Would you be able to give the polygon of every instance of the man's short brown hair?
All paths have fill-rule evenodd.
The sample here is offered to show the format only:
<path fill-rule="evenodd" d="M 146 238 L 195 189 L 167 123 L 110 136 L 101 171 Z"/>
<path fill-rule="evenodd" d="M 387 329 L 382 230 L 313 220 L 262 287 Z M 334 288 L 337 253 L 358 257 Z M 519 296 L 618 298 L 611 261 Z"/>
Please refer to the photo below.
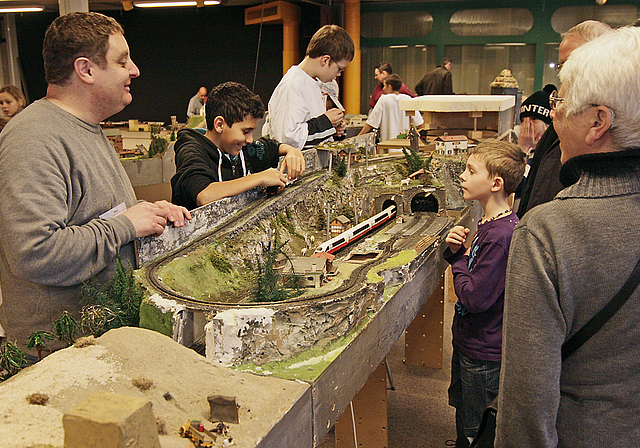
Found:
<path fill-rule="evenodd" d="M 325 25 L 314 34 L 306 50 L 306 56 L 313 58 L 321 57 L 325 55 L 329 55 L 333 61 L 338 62 L 344 60 L 352 61 L 355 53 L 354 42 L 346 30 L 336 25 Z"/>
<path fill-rule="evenodd" d="M 45 75 L 48 84 L 62 85 L 67 82 L 74 70 L 74 61 L 80 57 L 85 57 L 96 63 L 103 69 L 106 65 L 106 56 L 109 46 L 109 39 L 110 35 L 119 33 L 124 34 L 122 26 L 115 20 L 102 14 L 94 12 L 74 12 L 56 18 L 49 27 L 46 32 L 43 44 L 43 52 Z"/>
<path fill-rule="evenodd" d="M 504 182 L 504 189 L 506 196 L 514 192 L 522 180 L 526 165 L 526 158 L 524 153 L 516 144 L 492 139 L 482 142 L 470 151 L 470 155 L 473 155 L 483 162 L 490 176 L 498 176 L 502 178 Z"/>

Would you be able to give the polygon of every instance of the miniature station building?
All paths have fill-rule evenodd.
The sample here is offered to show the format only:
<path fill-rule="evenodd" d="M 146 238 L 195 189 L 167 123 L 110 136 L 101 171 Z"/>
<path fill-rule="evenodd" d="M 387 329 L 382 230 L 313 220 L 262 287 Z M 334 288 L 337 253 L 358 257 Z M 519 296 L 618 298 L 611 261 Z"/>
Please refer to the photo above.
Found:
<path fill-rule="evenodd" d="M 468 138 L 464 135 L 444 135 L 435 138 L 435 143 L 436 153 L 442 155 L 458 155 L 467 154 L 468 142 Z"/>
<path fill-rule="evenodd" d="M 329 262 L 328 258 L 310 257 L 294 257 L 285 266 L 282 272 L 283 281 L 287 281 L 290 277 L 295 276 L 302 278 L 303 282 L 302 287 L 318 288 L 324 283 L 328 271 L 327 266 Z"/>

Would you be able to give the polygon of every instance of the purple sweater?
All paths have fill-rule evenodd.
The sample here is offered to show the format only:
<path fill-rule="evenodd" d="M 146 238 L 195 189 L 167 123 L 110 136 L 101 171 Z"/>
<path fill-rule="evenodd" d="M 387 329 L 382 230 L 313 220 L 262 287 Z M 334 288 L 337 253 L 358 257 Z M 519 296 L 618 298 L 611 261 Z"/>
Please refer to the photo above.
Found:
<path fill-rule="evenodd" d="M 443 256 L 452 266 L 455 290 L 458 300 L 452 326 L 453 344 L 466 355 L 474 359 L 500 362 L 502 349 L 502 331 L 505 279 L 508 254 L 513 231 L 519 220 L 514 212 L 504 217 L 478 225 L 477 232 L 473 239 L 469 256 L 463 254 L 467 250 L 463 247 L 454 255 L 449 248 L 445 249 Z"/>

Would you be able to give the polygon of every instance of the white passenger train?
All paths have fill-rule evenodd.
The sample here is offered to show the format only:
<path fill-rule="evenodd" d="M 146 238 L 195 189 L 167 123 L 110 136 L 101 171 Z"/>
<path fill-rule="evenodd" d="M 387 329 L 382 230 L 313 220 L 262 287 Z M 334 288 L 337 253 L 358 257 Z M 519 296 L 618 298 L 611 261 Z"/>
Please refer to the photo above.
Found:
<path fill-rule="evenodd" d="M 396 206 L 392 205 L 381 212 L 366 220 L 356 226 L 351 228 L 337 236 L 319 245 L 315 251 L 315 253 L 324 252 L 333 253 L 344 247 L 348 244 L 365 235 L 372 230 L 380 226 L 392 218 L 396 215 Z"/>

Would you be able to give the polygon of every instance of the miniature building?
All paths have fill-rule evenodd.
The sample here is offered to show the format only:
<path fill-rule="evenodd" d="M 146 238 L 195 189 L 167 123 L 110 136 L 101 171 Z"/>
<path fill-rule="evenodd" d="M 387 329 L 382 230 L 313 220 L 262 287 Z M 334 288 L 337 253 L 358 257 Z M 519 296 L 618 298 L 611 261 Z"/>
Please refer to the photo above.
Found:
<path fill-rule="evenodd" d="M 355 115 L 350 118 L 347 126 L 351 126 L 356 127 L 356 126 L 363 127 L 366 122 L 367 116 L 368 115 L 364 115 L 360 114 L 361 115 Z"/>
<path fill-rule="evenodd" d="M 120 152 L 124 150 L 123 144 L 123 140 L 122 136 L 119 134 L 117 135 L 107 135 L 108 140 L 113 144 L 116 151 L 116 152 Z"/>
<path fill-rule="evenodd" d="M 467 153 L 468 140 L 465 135 L 444 135 L 435 139 L 436 148 L 437 154 L 448 155 L 456 155 L 460 154 Z"/>
<path fill-rule="evenodd" d="M 326 270 L 328 273 L 332 273 L 334 271 L 333 266 L 333 260 L 335 259 L 335 255 L 327 252 L 319 252 L 311 255 L 310 258 L 321 258 L 325 259 L 326 266 Z"/>
<path fill-rule="evenodd" d="M 290 262 L 283 270 L 283 279 L 285 279 L 291 275 L 300 275 L 303 279 L 303 287 L 310 287 L 319 288 L 324 280 L 327 270 L 327 259 L 320 259 L 317 257 L 299 257 L 297 258 L 292 258 Z"/>
<path fill-rule="evenodd" d="M 330 225 L 330 229 L 331 233 L 337 235 L 342 233 L 347 230 L 351 227 L 351 223 L 350 219 L 343 215 L 339 215 L 331 221 Z"/>
<path fill-rule="evenodd" d="M 341 160 L 343 157 L 347 162 L 352 163 L 356 163 L 358 154 L 356 148 L 354 147 L 347 150 L 343 149 L 339 150 L 337 154 L 338 156 L 338 160 Z"/>

